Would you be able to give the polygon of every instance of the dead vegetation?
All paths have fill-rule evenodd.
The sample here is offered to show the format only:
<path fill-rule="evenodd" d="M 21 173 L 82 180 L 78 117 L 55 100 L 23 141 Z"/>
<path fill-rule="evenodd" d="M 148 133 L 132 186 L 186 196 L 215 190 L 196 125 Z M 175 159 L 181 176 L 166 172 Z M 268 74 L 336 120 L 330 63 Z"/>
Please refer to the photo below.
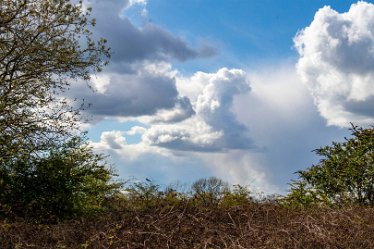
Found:
<path fill-rule="evenodd" d="M 298 209 L 281 206 L 275 203 L 263 202 L 254 202 L 234 207 L 204 206 L 192 205 L 190 201 L 175 203 L 164 203 L 140 210 L 135 209 L 113 210 L 94 217 L 77 218 L 55 224 L 33 224 L 21 220 L 9 222 L 3 220 L 0 224 L 0 248 L 132 248 L 184 248 L 188 249 L 197 248 L 293 248 L 374 248 L 374 209 L 370 207 L 355 206 L 340 208 L 318 208 Z"/>

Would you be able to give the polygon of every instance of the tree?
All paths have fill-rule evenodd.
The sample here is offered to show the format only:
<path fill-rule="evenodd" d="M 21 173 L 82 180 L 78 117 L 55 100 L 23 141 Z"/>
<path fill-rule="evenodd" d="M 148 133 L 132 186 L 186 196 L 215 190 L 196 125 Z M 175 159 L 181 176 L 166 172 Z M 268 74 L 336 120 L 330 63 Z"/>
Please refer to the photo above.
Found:
<path fill-rule="evenodd" d="M 72 101 L 63 97 L 63 93 L 68 90 L 70 85 L 78 80 L 88 80 L 90 75 L 100 71 L 109 58 L 109 50 L 105 45 L 106 39 L 94 40 L 90 28 L 95 24 L 95 20 L 89 19 L 90 9 L 84 11 L 81 0 L 76 5 L 68 0 L 0 0 L 0 211 L 15 212 L 52 214 L 62 216 L 91 207 L 99 207 L 103 197 L 120 186 L 109 182 L 114 172 L 108 168 L 101 155 L 97 155 L 88 147 L 79 131 L 80 106 L 76 107 Z"/>
<path fill-rule="evenodd" d="M 322 157 L 319 163 L 305 170 L 298 171 L 300 180 L 293 184 L 289 198 L 295 197 L 293 200 L 299 199 L 310 203 L 311 199 L 314 202 L 327 202 L 331 203 L 344 202 L 374 205 L 374 127 L 364 128 L 352 125 L 352 138 L 345 138 L 345 142 L 333 142 L 332 145 L 322 147 L 315 150 L 316 154 Z"/>
<path fill-rule="evenodd" d="M 204 205 L 207 205 L 218 204 L 221 199 L 223 198 L 225 193 L 229 191 L 229 187 L 228 183 L 218 178 L 214 177 L 210 177 L 208 178 L 203 178 L 198 180 L 193 183 L 191 187 L 194 195 L 195 200 L 199 202 Z"/>
<path fill-rule="evenodd" d="M 105 40 L 101 39 L 96 43 L 92 38 L 92 34 L 89 29 L 95 22 L 89 19 L 89 11 L 83 11 L 81 2 L 75 5 L 67 0 L 2 0 L 0 4 L 0 164 L 15 157 L 28 156 L 33 153 L 39 153 L 50 148 L 51 143 L 63 142 L 72 134 L 72 130 L 77 128 L 77 123 L 80 108 L 73 108 L 70 101 L 62 97 L 61 93 L 67 90 L 72 81 L 79 79 L 88 80 L 91 73 L 100 71 L 109 56 L 109 49 L 105 47 Z"/>

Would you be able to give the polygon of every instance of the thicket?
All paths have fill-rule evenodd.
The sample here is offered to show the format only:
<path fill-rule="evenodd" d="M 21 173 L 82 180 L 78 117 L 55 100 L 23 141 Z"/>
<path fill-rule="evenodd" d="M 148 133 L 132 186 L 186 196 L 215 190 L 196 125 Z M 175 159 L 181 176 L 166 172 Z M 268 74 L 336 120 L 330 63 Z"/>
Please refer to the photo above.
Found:
<path fill-rule="evenodd" d="M 160 190 L 158 186 L 150 182 L 138 183 L 134 186 L 129 185 L 129 192 L 125 192 L 122 197 L 113 199 L 107 201 L 110 211 L 94 216 L 83 216 L 79 218 L 62 221 L 57 224 L 32 224 L 19 220 L 9 222 L 0 220 L 0 248 L 7 248 L 145 248 L 218 248 L 229 248 L 233 249 L 250 248 L 359 248 L 374 248 L 374 235 L 373 208 L 358 205 L 346 206 L 338 208 L 324 207 L 303 208 L 291 207 L 280 204 L 274 199 L 241 199 L 240 203 L 226 202 L 225 196 L 229 197 L 232 193 L 226 192 L 215 203 L 202 201 L 195 191 L 180 192 L 170 189 Z"/>

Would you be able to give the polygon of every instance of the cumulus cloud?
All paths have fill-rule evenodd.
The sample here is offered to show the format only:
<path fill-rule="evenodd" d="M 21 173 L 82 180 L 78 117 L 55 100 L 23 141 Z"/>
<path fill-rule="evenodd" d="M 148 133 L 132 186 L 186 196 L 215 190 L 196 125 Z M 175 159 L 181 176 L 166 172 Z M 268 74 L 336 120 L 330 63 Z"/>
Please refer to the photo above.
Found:
<path fill-rule="evenodd" d="M 126 134 L 131 136 L 139 134 L 143 134 L 146 130 L 146 128 L 139 126 L 133 126 L 130 130 L 126 132 Z"/>
<path fill-rule="evenodd" d="M 106 131 L 101 134 L 101 138 L 102 144 L 108 145 L 107 146 L 107 148 L 114 149 L 116 150 L 125 147 L 126 143 L 126 140 L 124 136 L 123 138 L 123 133 L 120 131 Z"/>
<path fill-rule="evenodd" d="M 247 76 L 244 71 L 236 69 L 230 70 L 223 68 L 216 73 L 210 75 L 209 83 L 205 87 L 202 93 L 198 97 L 195 105 L 197 114 L 209 125 L 215 129 L 222 131 L 226 135 L 221 139 L 222 146 L 232 148 L 248 148 L 254 146 L 246 134 L 247 131 L 245 126 L 239 123 L 236 118 L 231 109 L 232 108 L 234 96 L 248 92 L 250 89 L 246 76 Z"/>
<path fill-rule="evenodd" d="M 170 124 L 154 125 L 144 133 L 143 138 L 144 142 L 150 145 L 167 148 L 172 150 L 191 151 L 214 151 L 224 149 L 223 147 L 219 147 L 217 141 L 223 137 L 223 132 L 215 130 L 204 122 L 195 117 L 182 123 L 174 124 Z"/>
<path fill-rule="evenodd" d="M 315 15 L 314 19 L 310 25 L 298 33 L 294 39 L 295 46 L 300 56 L 297 66 L 299 73 L 311 92 L 320 113 L 327 121 L 329 125 L 346 126 L 351 122 L 361 125 L 368 125 L 374 123 L 374 73 L 373 69 L 374 61 L 374 5 L 361 1 L 352 5 L 347 13 L 339 13 L 328 7 L 321 8 Z"/>
<path fill-rule="evenodd" d="M 192 106 L 189 98 L 185 97 L 180 97 L 176 102 L 174 108 L 172 109 L 163 109 L 157 112 L 155 115 L 142 118 L 140 119 L 148 123 L 175 123 L 180 122 L 187 119 L 195 114 L 195 112 Z"/>
<path fill-rule="evenodd" d="M 302 84 L 294 65 L 294 61 L 281 61 L 276 64 L 265 65 L 248 73 L 251 84 L 251 92 L 240 95 L 234 100 L 233 111 L 240 122 L 250 128 L 250 135 L 258 149 L 242 151 L 227 154 L 225 160 L 232 160 L 231 167 L 226 170 L 239 180 L 241 176 L 254 179 L 253 184 L 269 187 L 271 183 L 279 187 L 278 193 L 285 193 L 289 187 L 286 183 L 297 176 L 292 173 L 318 162 L 319 158 L 311 151 L 323 145 L 327 145 L 333 141 L 338 141 L 348 135 L 345 129 L 339 129 L 335 127 L 326 127 L 324 119 L 320 116 L 306 85 Z M 238 166 L 235 165 L 235 158 L 238 158 Z M 269 184 L 260 184 L 261 180 Z M 224 171 L 224 165 L 221 170 Z"/>
<path fill-rule="evenodd" d="M 143 0 L 86 0 L 84 5 L 93 7 L 93 17 L 97 20 L 97 24 L 94 30 L 95 35 L 102 37 L 110 38 L 107 43 L 113 51 L 112 62 L 117 63 L 130 63 L 145 60 L 166 60 L 175 59 L 181 61 L 201 57 L 208 57 L 214 55 L 214 50 L 211 46 L 205 45 L 199 48 L 193 48 L 180 38 L 172 34 L 161 27 L 151 23 L 145 20 L 144 24 L 140 27 L 135 26 L 127 16 L 125 11 L 133 6 L 141 4 L 145 6 L 147 1 Z"/>
<path fill-rule="evenodd" d="M 253 148 L 253 144 L 248 134 L 247 128 L 238 122 L 231 109 L 233 104 L 234 96 L 250 91 L 250 89 L 246 74 L 243 70 L 222 68 L 215 73 L 208 74 L 200 72 L 191 77 L 189 85 L 193 85 L 202 91 L 185 91 L 179 88 L 180 94 L 188 97 L 191 101 L 195 114 L 192 118 L 186 120 L 180 123 L 174 124 L 155 125 L 145 132 L 143 137 L 146 142 L 152 145 L 164 147 L 176 150 L 207 151 L 219 151 L 229 149 L 244 149 Z M 185 78 L 182 82 L 189 81 Z"/>
<path fill-rule="evenodd" d="M 94 149 L 100 152 L 103 152 L 107 154 L 120 156 L 129 160 L 135 160 L 141 156 L 149 154 L 152 155 L 157 155 L 163 157 L 170 157 L 173 155 L 169 151 L 163 148 L 158 147 L 150 146 L 145 143 L 129 144 L 127 142 L 126 137 L 136 135 L 135 133 L 145 132 L 137 128 L 136 130 L 132 129 L 125 131 L 114 130 L 110 131 L 105 131 L 101 133 L 100 140 L 95 142 L 91 141 L 90 144 Z"/>
<path fill-rule="evenodd" d="M 215 172 L 215 176 L 233 183 L 249 187 L 253 193 L 264 193 L 269 194 L 278 193 L 282 193 L 280 188 L 271 182 L 271 174 L 268 169 L 265 168 L 263 164 L 260 164 L 258 158 L 257 160 L 258 155 L 247 151 L 240 150 L 236 150 L 225 153 L 206 154 L 208 153 L 198 155 L 206 164 L 208 168 Z"/>
<path fill-rule="evenodd" d="M 126 136 L 127 131 L 124 132 L 112 131 L 109 136 L 106 132 L 106 135 L 102 134 L 100 141 L 90 143 L 98 153 L 103 153 L 110 155 L 111 161 L 116 167 L 120 176 L 127 178 L 125 179 L 134 178 L 141 180 L 149 177 L 157 183 L 166 184 L 175 183 L 179 181 L 183 183 L 191 183 L 201 177 L 208 177 L 214 175 L 214 170 L 206 166 L 204 160 L 190 154 L 182 156 L 182 155 L 177 156 L 171 153 L 167 150 L 159 147 L 150 146 L 143 143 L 135 144 L 127 144 L 123 141 L 120 148 L 111 145 L 113 145 L 116 136 L 121 137 Z"/>
<path fill-rule="evenodd" d="M 118 118 L 135 117 L 147 115 L 153 115 L 157 113 L 165 113 L 170 112 L 162 117 L 164 121 L 173 121 L 185 119 L 194 114 L 189 100 L 179 95 L 176 85 L 173 71 L 170 71 L 164 64 L 154 65 L 145 63 L 140 65 L 138 69 L 134 66 L 133 72 L 129 73 L 103 73 L 92 77 L 91 83 L 93 91 L 88 90 L 86 83 L 82 82 L 72 84 L 71 91 L 68 93 L 72 99 L 77 98 L 83 98 L 85 102 L 93 105 L 84 111 L 96 117 L 94 119 L 107 117 Z"/>
<path fill-rule="evenodd" d="M 122 176 L 152 177 L 158 182 L 167 183 L 175 179 L 180 179 L 184 182 L 213 175 L 236 184 L 248 185 L 254 190 L 259 190 L 269 193 L 286 193 L 290 179 L 294 178 L 293 172 L 309 166 L 320 159 L 310 152 L 320 146 L 350 135 L 346 130 L 333 127 L 326 127 L 323 120 L 318 113 L 306 86 L 301 84 L 294 67 L 294 62 L 282 63 L 262 68 L 247 74 L 240 70 L 221 69 L 221 73 L 197 73 L 187 78 L 176 78 L 179 94 L 189 98 L 195 112 L 193 116 L 181 122 L 170 124 L 150 124 L 144 127 L 135 127 L 121 132 L 111 131 L 110 134 L 102 135 L 101 140 L 95 143 L 95 148 L 111 156 Z M 226 97 L 226 101 L 232 98 L 232 104 L 225 106 L 234 118 L 228 121 L 250 127 L 250 131 L 244 130 L 241 135 L 247 139 L 248 147 L 237 150 L 230 150 L 234 145 L 222 142 L 227 141 L 234 143 L 234 139 L 226 139 L 230 134 L 218 126 L 209 125 L 204 116 L 204 109 L 208 113 L 222 107 L 223 95 L 231 93 L 225 87 L 218 87 L 218 82 L 225 74 L 227 79 L 226 83 L 237 85 L 237 90 L 231 90 L 232 97 Z M 137 144 L 127 144 L 126 140 L 130 141 L 129 136 L 142 133 L 142 140 Z M 217 84 L 216 90 L 208 90 L 211 84 Z M 251 90 L 249 90 L 248 79 L 249 78 Z M 218 104 L 212 99 L 219 99 Z"/>
<path fill-rule="evenodd" d="M 141 133 L 146 129 L 142 127 L 134 127 L 127 131 L 111 131 L 103 132 L 99 141 L 90 143 L 96 151 L 111 155 L 112 162 L 114 162 L 120 174 L 126 178 L 133 177 L 140 179 L 151 178 L 156 181 L 164 184 L 177 182 L 183 179 L 183 183 L 191 183 L 197 179 L 214 175 L 233 184 L 238 184 L 247 185 L 254 191 L 262 191 L 266 193 L 270 193 L 279 192 L 277 188 L 269 182 L 269 173 L 256 162 L 255 155 L 251 154 L 247 151 L 240 150 L 230 151 L 226 153 L 193 152 L 185 151 L 176 152 L 160 147 L 147 145 L 146 143 L 130 144 L 126 144 L 126 136 L 134 133 Z"/>
<path fill-rule="evenodd" d="M 193 48 L 180 38 L 167 31 L 161 27 L 145 21 L 141 26 L 136 26 L 127 15 L 130 10 L 138 6 L 145 9 L 147 5 L 147 0 L 84 0 L 83 4 L 84 8 L 93 7 L 92 17 L 97 18 L 97 24 L 93 29 L 94 36 L 107 38 L 113 54 L 110 65 L 105 72 L 92 77 L 90 84 L 95 92 L 88 91 L 86 83 L 82 82 L 72 84 L 71 91 L 67 94 L 70 99 L 83 99 L 92 106 L 84 111 L 91 115 L 91 119 L 96 121 L 106 118 L 124 119 L 141 117 L 148 122 L 179 122 L 192 116 L 194 112 L 190 100 L 178 93 L 175 80 L 177 72 L 171 68 L 170 60 L 174 59 L 182 61 L 199 57 L 204 57 L 213 55 L 213 49 L 209 46 L 202 46 L 198 48 Z"/>
<path fill-rule="evenodd" d="M 100 141 L 92 144 L 97 152 L 101 152 L 110 155 L 113 162 L 121 175 L 127 178 L 133 177 L 143 180 L 148 177 L 159 183 L 166 184 L 181 181 L 184 183 L 191 183 L 201 178 L 215 176 L 234 184 L 248 185 L 254 191 L 258 192 L 262 191 L 269 194 L 274 193 L 280 193 L 278 188 L 271 183 L 269 172 L 261 165 L 257 163 L 254 157 L 257 156 L 244 151 L 231 151 L 227 153 L 211 153 L 207 152 L 203 153 L 190 152 L 172 153 L 162 148 L 141 144 L 131 145 L 124 142 L 118 147 L 113 145 L 117 139 L 124 135 L 116 131 L 103 134 Z"/>

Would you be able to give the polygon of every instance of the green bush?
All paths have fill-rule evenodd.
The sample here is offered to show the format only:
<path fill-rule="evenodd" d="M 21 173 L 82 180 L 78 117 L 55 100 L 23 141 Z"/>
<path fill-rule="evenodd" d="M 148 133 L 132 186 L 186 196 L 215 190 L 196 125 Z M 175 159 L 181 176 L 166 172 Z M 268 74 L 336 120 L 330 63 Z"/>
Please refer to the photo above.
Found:
<path fill-rule="evenodd" d="M 46 218 L 53 216 L 60 218 L 80 212 L 89 212 L 102 209 L 102 203 L 106 195 L 110 195 L 120 185 L 109 182 L 114 173 L 106 166 L 102 156 L 96 154 L 82 141 L 84 137 L 76 137 L 80 127 L 80 112 L 84 106 L 65 98 L 63 93 L 79 80 L 87 81 L 93 74 L 100 71 L 108 62 L 110 52 L 105 39 L 94 39 L 91 29 L 96 22 L 90 18 L 90 8 L 84 10 L 82 1 L 58 0 L 24 0 L 20 1 L 1 1 L 0 22 L 0 104 L 0 213 L 13 214 L 31 217 L 41 217 Z"/>
<path fill-rule="evenodd" d="M 103 209 L 103 202 L 107 196 L 111 195 L 118 190 L 121 184 L 110 182 L 114 172 L 107 165 L 101 155 L 95 154 L 92 151 L 80 138 L 75 138 L 70 141 L 61 147 L 51 149 L 47 154 L 27 158 L 29 160 L 16 160 L 6 168 L 3 167 L 0 172 L 0 194 L 1 212 L 8 214 L 14 214 L 27 217 L 42 218 L 49 218 L 56 217 L 61 218 L 78 213 L 84 213 L 96 211 Z"/>
<path fill-rule="evenodd" d="M 250 191 L 248 187 L 242 186 L 238 184 L 233 186 L 233 189 L 230 190 L 225 192 L 221 201 L 220 202 L 220 206 L 225 207 L 229 207 L 240 206 L 248 204 L 254 201 Z"/>
<path fill-rule="evenodd" d="M 163 192 L 159 190 L 159 185 L 155 184 L 150 180 L 145 181 L 147 182 L 142 182 L 136 181 L 130 184 L 125 189 L 126 194 L 125 195 L 129 207 L 133 209 L 138 209 L 142 210 L 154 207 L 158 205 L 160 201 L 163 196 Z"/>
<path fill-rule="evenodd" d="M 316 150 L 316 154 L 322 157 L 319 163 L 305 170 L 298 171 L 299 179 L 292 187 L 289 195 L 286 200 L 306 206 L 314 203 L 337 204 L 346 203 L 367 204 L 374 205 L 374 126 L 366 129 L 352 125 L 352 138 L 346 138 L 343 143 L 333 142 L 332 145 L 322 147 Z"/>

